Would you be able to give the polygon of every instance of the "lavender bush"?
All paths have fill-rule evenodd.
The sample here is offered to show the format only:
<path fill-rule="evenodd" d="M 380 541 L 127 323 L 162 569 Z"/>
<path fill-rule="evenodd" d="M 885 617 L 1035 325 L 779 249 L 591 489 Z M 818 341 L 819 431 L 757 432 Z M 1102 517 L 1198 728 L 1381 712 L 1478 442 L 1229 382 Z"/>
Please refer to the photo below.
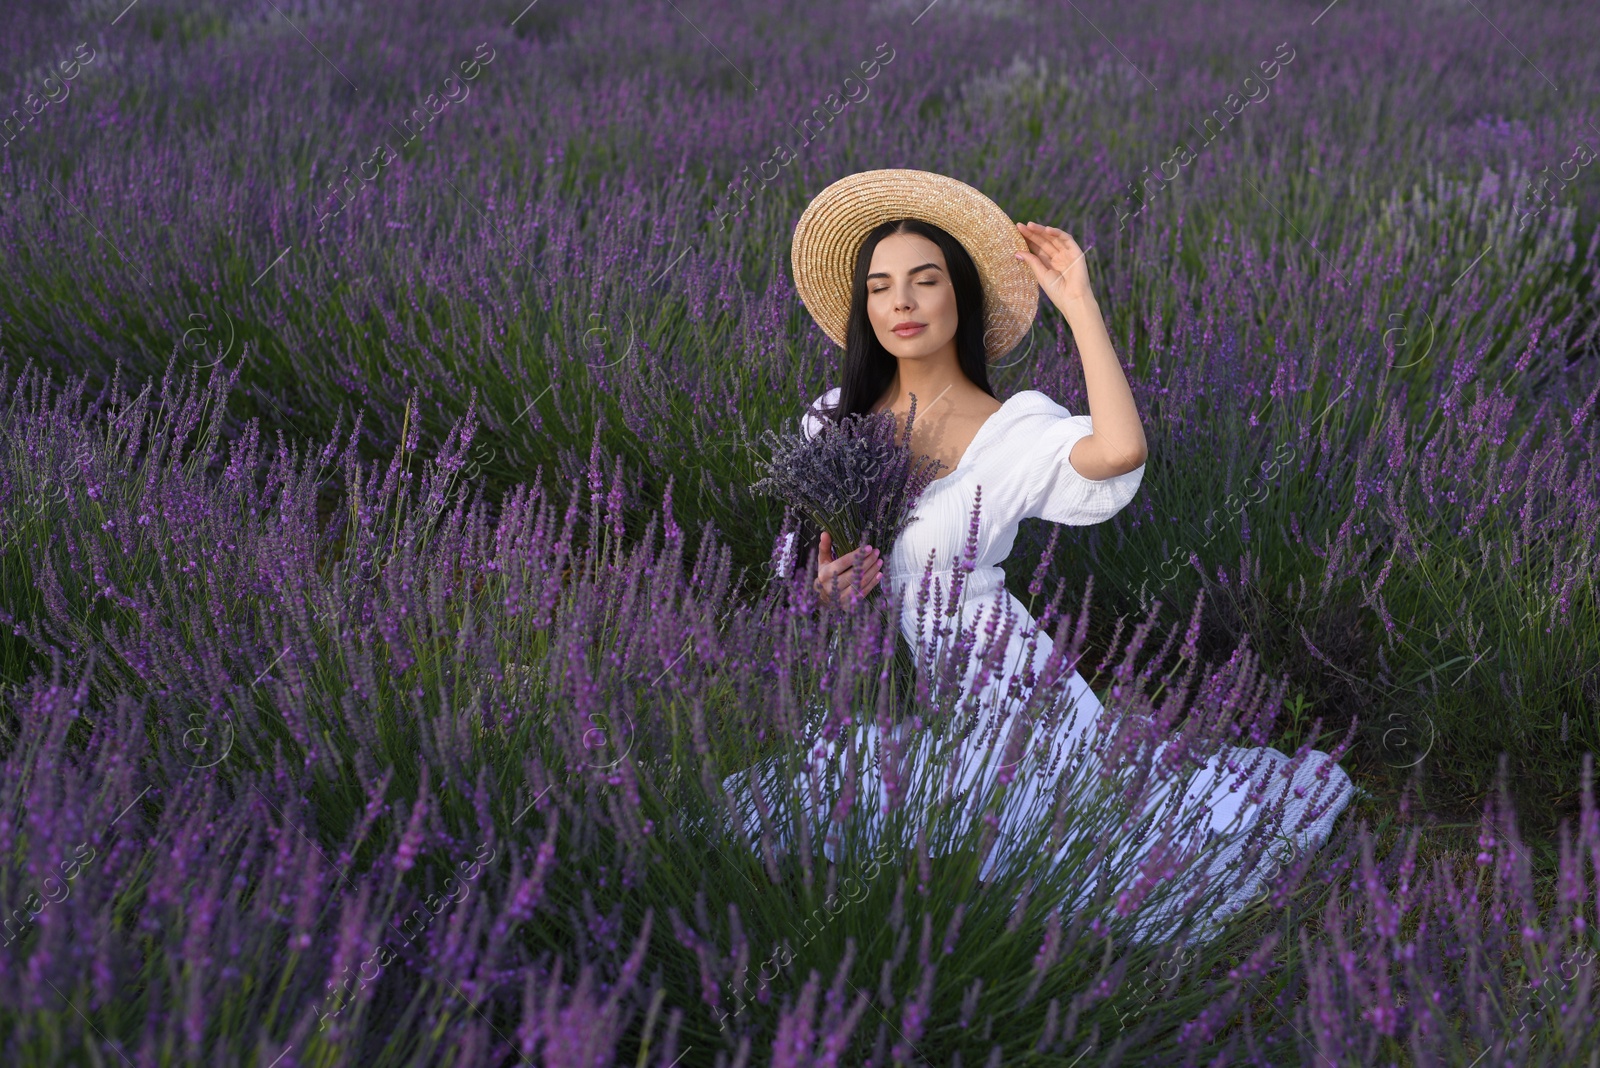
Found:
<path fill-rule="evenodd" d="M 22 2 L 1 14 L 0 340 L 12 404 L 0 443 L 0 665 L 4 671 L 0 1001 L 7 1063 L 625 1063 L 1074 1063 L 1593 1064 L 1593 893 L 1600 855 L 1587 774 L 1600 731 L 1600 616 L 1594 574 L 1596 172 L 1577 148 L 1600 146 L 1587 8 L 1440 3 L 1058 6 L 987 0 L 809 6 L 470 3 Z M 843 173 L 876 166 L 922 166 L 973 181 L 1015 217 L 1067 222 L 1083 244 L 1151 443 L 1143 492 L 1107 525 L 1019 534 L 1016 592 L 1093 588 L 1059 641 L 1109 707 L 1135 717 L 1176 687 L 1185 646 L 1205 678 L 1291 680 L 1243 721 L 1285 751 L 1321 746 L 1359 720 L 1344 762 L 1366 792 L 1324 851 L 1289 866 L 1262 904 L 1207 951 L 1133 949 L 1111 903 L 1057 929 L 1016 872 L 984 892 L 912 841 L 836 916 L 824 906 L 847 872 L 759 847 L 713 834 L 720 777 L 787 746 L 819 704 L 831 721 L 925 710 L 923 684 L 893 671 L 885 616 L 833 617 L 765 569 L 789 519 L 758 494 L 747 442 L 836 382 L 836 354 L 799 305 L 787 273 L 789 233 L 808 198 Z M 1031 387 L 1087 411 L 1069 334 L 1050 311 L 992 373 L 1000 396 Z M 829 921 L 724 1033 L 712 1013 L 820 906 Z M 1289 54 L 1265 99 L 1228 106 L 1259 59 Z M 1125 659 L 1129 621 L 1168 642 L 1149 663 Z"/>

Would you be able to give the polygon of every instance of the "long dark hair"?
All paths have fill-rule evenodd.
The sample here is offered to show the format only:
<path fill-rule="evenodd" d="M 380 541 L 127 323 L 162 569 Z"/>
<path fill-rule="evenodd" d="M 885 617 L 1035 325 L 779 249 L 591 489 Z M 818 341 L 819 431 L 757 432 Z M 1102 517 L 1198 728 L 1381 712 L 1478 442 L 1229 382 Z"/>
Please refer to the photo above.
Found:
<path fill-rule="evenodd" d="M 866 279 L 877 244 L 892 234 L 915 233 L 932 241 L 942 250 L 956 297 L 958 322 L 955 339 L 958 363 L 965 376 L 982 391 L 994 397 L 987 372 L 984 295 L 977 267 L 962 244 L 942 228 L 919 219 L 899 219 L 882 223 L 867 234 L 856 257 L 839 400 L 835 407 L 822 409 L 821 416 L 837 422 L 846 415 L 867 413 L 881 400 L 897 373 L 897 360 L 879 341 L 867 315 Z M 934 398 L 918 398 L 919 411 Z"/>

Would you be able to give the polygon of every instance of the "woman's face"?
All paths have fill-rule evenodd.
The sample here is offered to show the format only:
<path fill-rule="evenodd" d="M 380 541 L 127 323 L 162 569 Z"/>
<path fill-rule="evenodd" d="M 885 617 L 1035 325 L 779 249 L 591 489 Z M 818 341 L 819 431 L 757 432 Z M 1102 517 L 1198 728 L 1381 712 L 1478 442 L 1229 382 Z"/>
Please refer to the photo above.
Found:
<path fill-rule="evenodd" d="M 937 244 L 919 234 L 901 233 L 882 239 L 872 253 L 866 285 L 868 319 L 881 345 L 897 359 L 925 359 L 953 346 L 958 323 L 956 296 L 942 251 Z M 899 331 L 894 328 L 903 325 L 909 328 Z M 920 330 L 909 325 L 920 324 Z"/>

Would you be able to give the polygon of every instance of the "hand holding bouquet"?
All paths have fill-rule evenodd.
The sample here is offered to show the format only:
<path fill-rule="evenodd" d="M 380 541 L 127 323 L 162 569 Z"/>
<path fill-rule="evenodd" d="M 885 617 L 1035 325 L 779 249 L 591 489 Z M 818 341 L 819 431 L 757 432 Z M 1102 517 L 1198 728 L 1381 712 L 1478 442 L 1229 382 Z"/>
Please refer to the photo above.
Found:
<path fill-rule="evenodd" d="M 768 474 L 751 488 L 777 497 L 812 519 L 824 532 L 833 559 L 822 564 L 844 563 L 832 577 L 836 577 L 859 561 L 853 557 L 845 564 L 845 557 L 873 543 L 885 557 L 912 517 L 916 501 L 944 464 L 934 459 L 914 457 L 910 445 L 917 401 L 913 394 L 903 439 L 897 442 L 895 416 L 889 411 L 848 415 L 837 422 L 824 420 L 822 429 L 809 439 L 804 433 L 764 433 L 772 448 L 772 460 L 764 465 Z"/>

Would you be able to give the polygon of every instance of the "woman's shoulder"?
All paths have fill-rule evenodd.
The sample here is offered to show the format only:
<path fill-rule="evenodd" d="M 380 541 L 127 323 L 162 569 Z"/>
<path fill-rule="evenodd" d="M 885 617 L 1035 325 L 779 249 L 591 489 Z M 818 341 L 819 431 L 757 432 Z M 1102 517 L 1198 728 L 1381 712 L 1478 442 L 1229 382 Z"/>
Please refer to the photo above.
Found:
<path fill-rule="evenodd" d="M 987 436 L 991 442 L 1003 439 L 1013 443 L 1019 440 L 1030 440 L 1058 420 L 1068 417 L 1072 414 L 1043 392 L 1030 389 L 1019 391 L 1009 396 L 989 418 L 994 427 Z"/>
<path fill-rule="evenodd" d="M 1019 391 L 1007 399 L 1004 406 L 1016 414 L 1033 413 L 1043 413 L 1051 415 L 1070 415 L 1071 413 L 1047 394 L 1037 390 L 1028 389 Z"/>
<path fill-rule="evenodd" d="M 1023 459 L 1054 454 L 1063 437 L 1089 432 L 1087 414 L 1074 414 L 1047 394 L 1037 390 L 1027 389 L 1011 394 L 984 427 L 983 442 L 988 453 L 1006 457 L 1006 467 L 1019 472 L 1032 469 L 1030 464 L 1017 462 Z"/>
<path fill-rule="evenodd" d="M 835 386 L 820 395 L 812 401 L 811 408 L 836 405 L 841 396 L 843 387 Z"/>

